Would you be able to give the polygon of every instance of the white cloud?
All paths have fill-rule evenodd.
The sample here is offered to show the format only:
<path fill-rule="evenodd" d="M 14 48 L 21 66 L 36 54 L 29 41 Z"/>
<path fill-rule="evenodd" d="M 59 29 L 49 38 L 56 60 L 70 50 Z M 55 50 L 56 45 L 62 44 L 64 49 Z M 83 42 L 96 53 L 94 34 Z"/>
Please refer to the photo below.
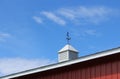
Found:
<path fill-rule="evenodd" d="M 44 11 L 40 13 L 44 15 L 47 17 L 47 18 L 61 25 L 66 25 L 66 22 L 58 16 L 57 17 L 54 13 L 50 12 Z"/>
<path fill-rule="evenodd" d="M 0 42 L 5 42 L 6 40 L 6 39 L 11 37 L 11 34 L 7 33 L 0 33 Z"/>
<path fill-rule="evenodd" d="M 9 33 L 0 33 L 0 38 L 7 38 L 11 36 Z"/>
<path fill-rule="evenodd" d="M 65 17 L 70 19 L 73 20 L 77 17 L 76 15 L 76 11 L 75 13 L 73 9 L 62 8 L 58 10 L 58 13 L 64 16 Z"/>
<path fill-rule="evenodd" d="M 82 40 L 86 39 L 87 36 L 87 38 L 92 37 L 101 37 L 102 35 L 102 33 L 94 29 L 72 29 L 71 31 L 73 35 L 79 39 L 83 39 Z"/>
<path fill-rule="evenodd" d="M 18 58 L 1 58 L 0 61 L 0 75 L 5 75 L 18 72 L 30 69 L 42 66 L 55 62 L 48 59 L 32 59 Z"/>
<path fill-rule="evenodd" d="M 56 23 L 60 25 L 66 25 L 68 21 L 69 22 L 70 22 L 74 24 L 90 24 L 90 23 L 94 24 L 98 24 L 100 23 L 108 20 L 111 19 L 112 16 L 116 15 L 117 12 L 118 14 L 117 9 L 115 9 L 103 6 L 88 6 L 90 7 L 84 6 L 78 6 L 76 7 L 76 6 L 71 8 L 67 7 L 69 8 L 59 8 L 53 11 L 42 11 L 40 12 L 40 16 L 44 16 L 48 18 L 47 19 L 51 20 Z M 35 22 L 41 23 L 43 22 L 40 17 L 38 17 L 34 16 L 33 18 L 37 21 Z"/>
<path fill-rule="evenodd" d="M 97 31 L 96 30 L 88 29 L 90 30 L 85 30 L 84 33 L 86 35 L 91 35 L 95 36 L 98 35 Z"/>
<path fill-rule="evenodd" d="M 40 17 L 34 16 L 33 15 L 33 19 L 39 24 L 43 23 L 42 19 Z"/>
<path fill-rule="evenodd" d="M 108 18 L 108 16 L 114 11 L 112 9 L 104 7 L 91 7 L 79 6 L 81 7 L 67 8 L 62 8 L 58 10 L 58 13 L 62 15 L 62 16 L 67 18 L 75 22 L 77 21 L 79 23 L 88 23 L 88 22 L 97 24 L 98 23 L 103 21 Z"/>

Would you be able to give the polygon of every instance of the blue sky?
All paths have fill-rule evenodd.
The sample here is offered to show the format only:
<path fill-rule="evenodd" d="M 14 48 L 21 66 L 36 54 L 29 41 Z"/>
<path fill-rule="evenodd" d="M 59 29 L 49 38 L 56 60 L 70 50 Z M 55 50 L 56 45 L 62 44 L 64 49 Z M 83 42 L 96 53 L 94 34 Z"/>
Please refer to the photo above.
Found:
<path fill-rule="evenodd" d="M 83 56 L 95 53 L 101 51 L 117 47 L 119 47 L 120 43 L 120 36 L 119 38 L 120 30 L 119 32 L 120 26 L 120 1 L 118 0 L 109 0 L 111 1 L 105 0 L 89 0 L 91 1 L 85 0 L 76 0 L 72 1 L 68 0 L 0 0 L 0 53 L 0 75 L 4 75 L 9 74 L 20 71 L 22 67 L 23 69 L 24 70 L 36 67 L 43 65 L 49 64 L 55 62 L 57 62 L 57 53 L 66 43 L 66 32 L 70 32 L 71 39 L 70 44 L 78 50 L 80 51 L 79 56 Z M 27 65 L 30 64 L 29 66 Z"/>

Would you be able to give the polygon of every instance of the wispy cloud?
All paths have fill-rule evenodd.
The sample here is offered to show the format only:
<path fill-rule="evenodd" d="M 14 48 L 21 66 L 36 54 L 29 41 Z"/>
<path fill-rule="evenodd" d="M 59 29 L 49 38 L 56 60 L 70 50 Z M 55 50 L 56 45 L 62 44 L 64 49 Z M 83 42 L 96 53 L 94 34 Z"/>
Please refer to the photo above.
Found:
<path fill-rule="evenodd" d="M 0 75 L 5 75 L 18 72 L 30 69 L 42 66 L 55 62 L 48 59 L 32 59 L 18 58 L 1 58 L 0 61 Z"/>
<path fill-rule="evenodd" d="M 90 30 L 85 30 L 84 33 L 86 35 L 90 35 L 95 36 L 99 35 L 96 30 L 88 29 Z"/>
<path fill-rule="evenodd" d="M 71 8 L 70 7 L 66 8 L 67 7 L 63 8 L 59 8 L 53 11 L 46 11 L 48 10 L 44 11 L 41 11 L 40 14 L 41 17 L 44 18 L 43 16 L 47 17 L 47 19 L 52 21 L 60 25 L 67 25 L 68 23 L 69 22 L 73 24 L 91 24 L 89 23 L 94 24 L 100 24 L 100 23 L 108 20 L 112 18 L 110 17 L 116 15 L 117 11 L 117 9 L 115 9 L 103 6 L 88 6 L 90 7 L 84 6 L 76 6 Z M 35 17 L 33 18 L 37 21 L 36 22 L 40 23 L 44 22 L 40 19 L 40 17 L 33 16 Z"/>
<path fill-rule="evenodd" d="M 103 21 L 108 18 L 108 16 L 114 11 L 112 9 L 105 7 L 91 7 L 79 6 L 81 7 L 67 8 L 62 8 L 58 10 L 58 13 L 67 18 L 73 21 L 76 21 L 80 23 L 95 23 L 96 24 Z"/>
<path fill-rule="evenodd" d="M 0 38 L 7 38 L 12 36 L 8 33 L 0 33 Z"/>
<path fill-rule="evenodd" d="M 33 15 L 33 19 L 39 24 L 43 23 L 42 19 L 40 17 L 34 16 Z"/>
<path fill-rule="evenodd" d="M 61 19 L 61 17 L 57 16 L 55 16 L 57 15 L 51 12 L 44 11 L 40 13 L 44 15 L 47 17 L 47 18 L 57 23 L 58 24 L 62 25 L 66 25 L 66 24 L 65 20 Z"/>
<path fill-rule="evenodd" d="M 80 39 L 84 39 L 82 40 L 86 39 L 87 36 L 87 38 L 92 37 L 101 37 L 102 35 L 102 33 L 95 29 L 88 29 L 84 28 L 86 29 L 71 29 L 72 34 L 76 37 Z"/>
<path fill-rule="evenodd" d="M 4 32 L 0 33 L 0 43 L 2 40 L 2 42 L 6 40 L 7 38 L 11 37 L 11 34 L 7 33 L 2 33 Z"/>

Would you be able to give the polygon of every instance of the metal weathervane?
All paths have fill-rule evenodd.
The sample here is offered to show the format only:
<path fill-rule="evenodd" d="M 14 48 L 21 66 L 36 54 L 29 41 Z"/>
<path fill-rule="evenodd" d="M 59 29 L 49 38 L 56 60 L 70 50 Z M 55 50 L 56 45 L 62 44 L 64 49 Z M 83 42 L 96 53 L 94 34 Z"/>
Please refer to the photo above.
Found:
<path fill-rule="evenodd" d="M 67 38 L 66 36 L 67 42 L 68 45 L 69 43 L 69 42 L 71 39 L 69 35 L 69 32 L 67 32 Z"/>

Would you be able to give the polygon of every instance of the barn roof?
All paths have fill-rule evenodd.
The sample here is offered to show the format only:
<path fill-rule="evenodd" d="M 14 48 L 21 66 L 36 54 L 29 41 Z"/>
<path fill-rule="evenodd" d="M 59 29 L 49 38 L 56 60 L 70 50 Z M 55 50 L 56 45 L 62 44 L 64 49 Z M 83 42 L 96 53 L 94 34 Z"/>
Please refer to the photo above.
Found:
<path fill-rule="evenodd" d="M 94 59 L 99 58 L 106 56 L 107 56 L 115 54 L 120 53 L 120 47 L 116 48 L 115 48 L 108 50 L 104 51 L 93 54 L 87 56 L 81 57 L 77 59 L 69 61 L 58 63 L 50 65 L 37 68 L 25 71 L 13 74 L 1 77 L 0 78 L 1 79 L 8 79 L 17 77 L 27 75 L 36 73 L 45 71 L 54 69 L 62 67 L 67 66 L 78 63 L 83 62 Z"/>

